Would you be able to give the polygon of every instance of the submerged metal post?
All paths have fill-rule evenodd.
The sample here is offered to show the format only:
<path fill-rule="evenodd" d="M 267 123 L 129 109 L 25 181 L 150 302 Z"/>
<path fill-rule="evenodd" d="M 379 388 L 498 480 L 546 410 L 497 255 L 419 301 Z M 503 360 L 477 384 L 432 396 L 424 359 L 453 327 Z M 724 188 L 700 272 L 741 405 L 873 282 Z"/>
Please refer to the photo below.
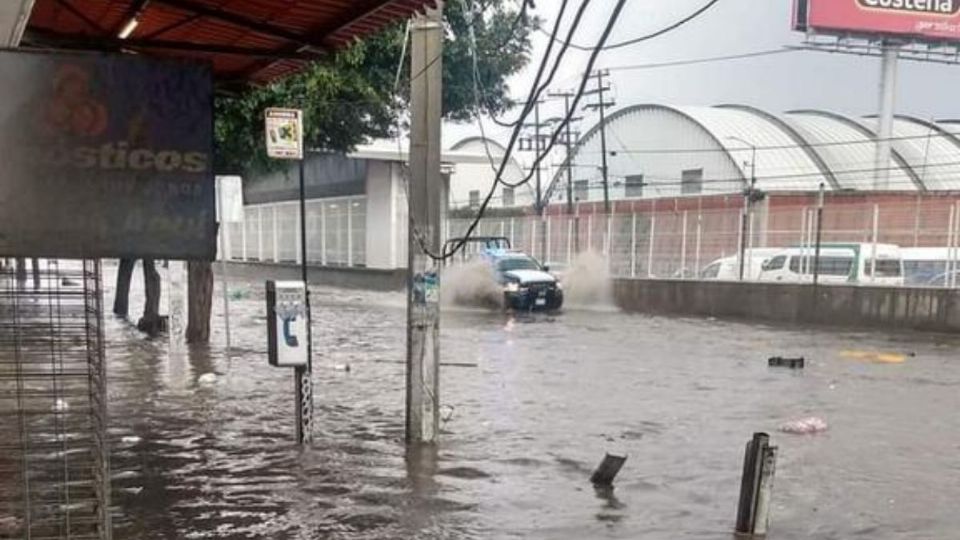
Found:
<path fill-rule="evenodd" d="M 769 515 L 772 502 L 773 487 L 777 455 L 778 451 L 777 447 L 768 446 L 763 449 L 762 461 L 753 528 L 753 534 L 756 536 L 766 536 L 769 525 Z"/>
<path fill-rule="evenodd" d="M 752 440 L 747 443 L 746 447 L 735 531 L 739 535 L 762 535 L 766 534 L 777 452 L 776 447 L 769 446 L 769 435 L 765 433 L 754 433 Z"/>
<path fill-rule="evenodd" d="M 416 17 L 411 27 L 411 111 L 408 246 L 408 281 L 406 399 L 406 441 L 408 445 L 437 443 L 439 429 L 439 327 L 440 263 L 429 255 L 441 252 L 440 230 L 443 183 L 440 172 L 441 152 L 442 55 L 443 48 L 442 1 L 438 1 L 435 9 L 427 9 L 425 15 Z"/>

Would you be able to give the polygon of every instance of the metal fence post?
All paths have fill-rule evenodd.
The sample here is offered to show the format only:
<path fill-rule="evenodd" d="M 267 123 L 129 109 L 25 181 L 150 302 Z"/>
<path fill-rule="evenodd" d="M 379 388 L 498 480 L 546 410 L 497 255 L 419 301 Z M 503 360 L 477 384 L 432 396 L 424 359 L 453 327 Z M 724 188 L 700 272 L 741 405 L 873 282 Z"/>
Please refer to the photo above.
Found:
<path fill-rule="evenodd" d="M 320 211 L 320 221 L 321 253 L 321 265 L 326 266 L 328 262 L 327 247 L 327 238 L 326 215 L 326 204 L 321 202 Z"/>
<path fill-rule="evenodd" d="M 294 246 L 295 258 L 297 264 L 304 264 L 303 256 L 305 254 L 300 251 L 301 242 L 301 229 L 299 226 L 295 226 L 295 233 L 294 238 L 295 242 Z M 301 216 L 301 210 L 299 205 L 296 210 L 296 223 L 300 223 L 301 219 L 305 219 L 306 216 Z"/>
<path fill-rule="evenodd" d="M 609 212 L 606 216 L 606 229 L 604 247 L 605 245 L 605 255 L 607 256 L 608 260 L 612 259 L 613 244 L 612 233 L 612 225 L 613 217 Z"/>
<path fill-rule="evenodd" d="M 546 235 L 545 258 L 545 262 L 549 262 L 552 257 L 552 250 L 553 239 L 552 232 L 552 221 L 551 217 L 547 216 L 546 221 Z"/>
<path fill-rule="evenodd" d="M 593 212 L 588 216 L 587 229 L 587 245 L 588 251 L 592 251 L 592 244 L 593 222 Z"/>
<path fill-rule="evenodd" d="M 744 277 L 745 261 L 745 249 L 746 245 L 745 243 L 744 232 L 746 229 L 746 212 L 742 210 L 739 214 L 738 229 L 740 233 L 737 238 L 737 253 L 739 272 L 739 280 L 743 281 Z"/>
<path fill-rule="evenodd" d="M 956 213 L 957 208 L 954 202 L 950 205 L 948 215 L 948 221 L 946 231 L 946 237 L 947 255 L 943 271 L 945 276 L 943 286 L 945 287 L 949 287 L 949 276 L 951 271 L 954 266 L 953 259 L 953 250 Z"/>
<path fill-rule="evenodd" d="M 953 234 L 954 240 L 953 246 L 952 269 L 950 276 L 950 288 L 956 288 L 957 284 L 957 271 L 960 266 L 960 262 L 958 262 L 958 258 L 960 258 L 960 201 L 955 206 L 955 211 L 954 230 Z"/>
<path fill-rule="evenodd" d="M 688 220 L 688 211 L 684 211 L 682 215 L 681 253 L 680 266 L 680 279 L 686 279 L 687 270 L 686 269 L 687 236 Z"/>
<path fill-rule="evenodd" d="M 757 212 L 751 211 L 748 215 L 748 226 L 747 249 L 746 267 L 747 269 L 747 280 L 749 281 L 752 275 L 753 259 L 753 250 L 755 246 L 754 240 L 755 236 L 755 224 Z"/>
<path fill-rule="evenodd" d="M 246 220 L 247 218 L 246 209 L 244 209 L 243 214 L 243 220 L 241 223 L 241 250 L 242 258 L 244 261 L 248 260 L 248 248 L 247 227 Z"/>
<path fill-rule="evenodd" d="M 257 207 L 258 215 L 257 226 L 258 224 L 258 246 L 257 261 L 266 262 L 266 259 L 264 251 L 263 216 L 263 205 Z"/>
<path fill-rule="evenodd" d="M 530 253 L 535 255 L 537 252 L 536 248 L 537 238 L 537 227 L 538 221 L 536 217 L 530 220 L 531 225 L 530 230 Z"/>
<path fill-rule="evenodd" d="M 871 271 L 870 282 L 875 283 L 876 265 L 878 236 L 879 232 L 879 204 L 874 204 L 873 211 L 873 224 L 872 243 L 871 266 Z"/>
<path fill-rule="evenodd" d="M 801 250 L 800 264 L 801 274 L 802 274 L 806 265 L 806 251 L 807 239 L 806 240 L 807 229 L 808 210 L 804 206 L 801 211 L 800 230 L 800 239 L 799 243 Z"/>
<path fill-rule="evenodd" d="M 647 272 L 648 278 L 654 278 L 653 265 L 656 236 L 656 215 L 655 210 L 651 214 L 650 220 L 648 253 L 647 268 Z"/>
<path fill-rule="evenodd" d="M 349 198 L 345 203 L 347 210 L 347 255 L 346 266 L 351 267 L 353 266 L 353 255 L 352 212 L 353 200 Z"/>
<path fill-rule="evenodd" d="M 630 274 L 632 278 L 636 278 L 637 262 L 637 214 L 634 212 L 631 217 L 631 269 Z"/>
<path fill-rule="evenodd" d="M 698 209 L 697 220 L 697 224 L 696 243 L 694 275 L 695 278 L 700 276 L 701 262 L 702 234 L 702 210 Z"/>
<path fill-rule="evenodd" d="M 279 232 L 279 222 L 277 209 L 277 205 L 271 205 L 272 219 L 272 258 L 274 263 L 279 263 L 279 244 L 278 240 Z"/>
<path fill-rule="evenodd" d="M 947 239 L 948 251 L 945 273 L 944 287 L 954 288 L 956 284 L 956 280 L 953 275 L 958 267 L 957 256 L 958 258 L 958 244 L 960 244 L 958 237 L 960 234 L 960 204 L 954 203 L 950 208 Z"/>

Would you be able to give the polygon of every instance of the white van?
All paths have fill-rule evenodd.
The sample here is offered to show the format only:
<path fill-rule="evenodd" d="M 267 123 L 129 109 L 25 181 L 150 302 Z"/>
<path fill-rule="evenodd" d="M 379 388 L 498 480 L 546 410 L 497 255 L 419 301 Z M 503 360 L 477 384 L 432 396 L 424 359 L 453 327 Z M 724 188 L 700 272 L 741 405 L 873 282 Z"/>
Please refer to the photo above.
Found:
<path fill-rule="evenodd" d="M 904 284 L 904 276 L 902 255 L 899 246 L 888 244 L 850 244 L 830 243 L 821 245 L 819 264 L 819 283 L 851 283 L 867 285 L 899 286 Z M 765 263 L 759 277 L 760 281 L 773 281 L 793 283 L 802 282 L 812 282 L 816 255 L 816 249 L 811 247 L 798 248 L 788 248 Z"/>
<path fill-rule="evenodd" d="M 739 280 L 740 274 L 740 257 L 735 255 L 718 259 L 705 266 L 700 272 L 698 278 L 704 280 Z M 764 264 L 768 260 L 773 256 L 783 251 L 783 248 L 754 248 L 745 251 L 744 279 L 750 281 L 758 280 Z"/>
<path fill-rule="evenodd" d="M 901 249 L 904 265 L 905 284 L 915 286 L 944 286 L 944 276 L 951 272 L 960 268 L 960 264 L 955 260 L 951 261 L 951 249 L 944 247 L 926 247 L 922 248 L 905 248 Z"/>

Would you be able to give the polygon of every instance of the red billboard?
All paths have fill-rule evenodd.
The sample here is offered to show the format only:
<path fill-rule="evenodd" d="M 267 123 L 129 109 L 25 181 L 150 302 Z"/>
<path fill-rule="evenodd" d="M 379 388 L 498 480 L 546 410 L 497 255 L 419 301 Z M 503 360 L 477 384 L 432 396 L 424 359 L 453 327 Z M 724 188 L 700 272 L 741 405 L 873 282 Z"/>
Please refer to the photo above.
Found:
<path fill-rule="evenodd" d="M 794 29 L 817 33 L 860 36 L 873 38 L 880 37 L 902 38 L 907 40 L 938 43 L 949 42 L 960 42 L 960 0 L 795 0 Z"/>

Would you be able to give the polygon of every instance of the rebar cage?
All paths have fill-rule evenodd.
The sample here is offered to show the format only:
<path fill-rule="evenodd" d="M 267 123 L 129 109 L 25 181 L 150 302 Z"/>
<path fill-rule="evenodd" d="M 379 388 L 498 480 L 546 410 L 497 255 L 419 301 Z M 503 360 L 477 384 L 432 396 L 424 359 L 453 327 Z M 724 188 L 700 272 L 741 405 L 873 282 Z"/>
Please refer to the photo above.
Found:
<path fill-rule="evenodd" d="M 111 539 L 109 448 L 107 436 L 107 387 L 102 322 L 101 274 L 99 261 L 33 260 L 31 272 L 27 273 L 24 259 L 15 267 L 0 260 L 0 538 L 47 539 L 88 539 L 107 540 Z"/>

